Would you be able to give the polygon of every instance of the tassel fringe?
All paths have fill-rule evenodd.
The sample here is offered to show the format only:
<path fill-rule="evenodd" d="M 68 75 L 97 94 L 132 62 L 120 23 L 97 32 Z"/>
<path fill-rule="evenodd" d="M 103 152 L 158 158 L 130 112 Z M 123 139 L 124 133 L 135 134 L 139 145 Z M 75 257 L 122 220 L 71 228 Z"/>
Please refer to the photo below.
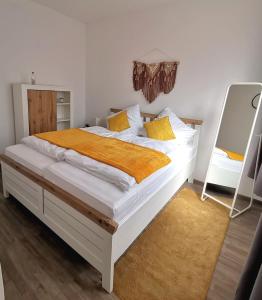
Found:
<path fill-rule="evenodd" d="M 178 63 L 176 62 L 166 62 L 147 64 L 141 62 L 135 61 L 133 71 L 133 85 L 135 91 L 142 90 L 144 96 L 150 103 L 154 101 L 158 95 L 162 92 L 166 94 L 170 93 L 174 87 L 175 83 Z"/>

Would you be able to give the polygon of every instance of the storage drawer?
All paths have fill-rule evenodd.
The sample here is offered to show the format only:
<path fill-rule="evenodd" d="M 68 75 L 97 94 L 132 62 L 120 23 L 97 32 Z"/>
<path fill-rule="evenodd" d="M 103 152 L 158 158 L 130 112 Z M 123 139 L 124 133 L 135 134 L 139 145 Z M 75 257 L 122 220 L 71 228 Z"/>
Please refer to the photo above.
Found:
<path fill-rule="evenodd" d="M 102 271 L 105 245 L 103 234 L 98 233 L 102 230 L 98 226 L 61 200 L 52 194 L 45 190 L 44 191 L 44 222 L 76 251 L 94 266 L 97 270 Z"/>

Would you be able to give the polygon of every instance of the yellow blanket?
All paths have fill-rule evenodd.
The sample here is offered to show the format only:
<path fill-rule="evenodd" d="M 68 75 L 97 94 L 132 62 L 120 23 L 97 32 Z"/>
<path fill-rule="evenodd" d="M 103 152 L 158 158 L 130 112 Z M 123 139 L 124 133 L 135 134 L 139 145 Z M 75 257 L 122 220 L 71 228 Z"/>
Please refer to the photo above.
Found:
<path fill-rule="evenodd" d="M 244 160 L 244 156 L 242 154 L 228 150 L 221 148 L 220 149 L 225 152 L 226 152 L 229 158 L 233 160 L 242 161 Z"/>
<path fill-rule="evenodd" d="M 77 129 L 67 129 L 67 130 L 47 132 L 45 133 L 35 134 L 35 136 L 39 138 L 61 147 L 74 150 L 81 154 L 89 157 L 97 161 L 110 165 L 123 171 L 136 179 L 136 183 L 140 183 L 144 179 L 152 174 L 159 169 L 170 163 L 170 158 L 166 155 L 158 151 L 112 138 L 104 137 Z"/>

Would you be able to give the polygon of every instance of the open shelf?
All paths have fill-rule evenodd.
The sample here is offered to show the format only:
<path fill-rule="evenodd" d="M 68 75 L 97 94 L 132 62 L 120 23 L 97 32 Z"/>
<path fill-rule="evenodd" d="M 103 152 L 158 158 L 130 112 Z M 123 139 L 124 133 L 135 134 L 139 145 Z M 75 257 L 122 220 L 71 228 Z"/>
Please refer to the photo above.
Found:
<path fill-rule="evenodd" d="M 57 130 L 61 130 L 66 129 L 71 127 L 71 96 L 70 92 L 66 91 L 59 91 L 57 94 Z"/>
<path fill-rule="evenodd" d="M 71 104 L 68 102 L 67 103 L 65 102 L 63 103 L 57 102 L 57 106 L 66 106 Z"/>
<path fill-rule="evenodd" d="M 57 123 L 62 122 L 70 122 L 70 119 L 57 119 Z"/>

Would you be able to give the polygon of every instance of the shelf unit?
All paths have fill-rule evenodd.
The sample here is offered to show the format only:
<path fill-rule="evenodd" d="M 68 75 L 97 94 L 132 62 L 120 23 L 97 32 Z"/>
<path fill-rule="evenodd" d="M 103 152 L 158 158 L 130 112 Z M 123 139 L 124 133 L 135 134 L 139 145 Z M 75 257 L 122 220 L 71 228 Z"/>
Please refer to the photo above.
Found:
<path fill-rule="evenodd" d="M 58 91 L 57 94 L 57 130 L 61 130 L 66 129 L 72 127 L 70 123 L 71 123 L 71 102 L 70 91 Z"/>
<path fill-rule="evenodd" d="M 59 86 L 45 85 L 13 84 L 13 91 L 14 106 L 15 118 L 15 123 L 16 143 L 20 143 L 21 139 L 26 136 L 42 132 L 56 130 L 61 130 L 73 127 L 73 100 L 72 91 L 67 88 Z"/>

